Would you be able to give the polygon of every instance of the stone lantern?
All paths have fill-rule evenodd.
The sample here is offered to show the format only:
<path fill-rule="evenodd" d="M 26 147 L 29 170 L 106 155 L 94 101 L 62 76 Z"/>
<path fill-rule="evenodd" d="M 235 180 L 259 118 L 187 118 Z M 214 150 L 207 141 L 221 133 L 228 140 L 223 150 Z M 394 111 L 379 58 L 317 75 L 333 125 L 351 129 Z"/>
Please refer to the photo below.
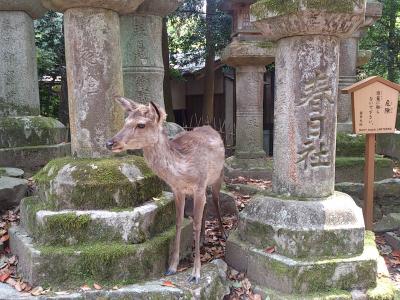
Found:
<path fill-rule="evenodd" d="M 372 233 L 365 233 L 362 212 L 350 196 L 334 191 L 335 151 L 340 39 L 348 37 L 365 22 L 365 2 L 348 0 L 327 2 L 295 1 L 288 5 L 278 1 L 262 1 L 251 5 L 252 19 L 256 27 L 265 35 L 277 42 L 276 59 L 276 81 L 273 190 L 268 195 L 255 197 L 241 214 L 237 231 L 228 238 L 226 250 L 226 260 L 232 267 L 246 273 L 253 282 L 262 287 L 264 294 L 272 299 L 313 299 L 312 294 L 316 293 L 323 299 L 351 299 L 350 291 L 357 289 L 363 290 L 374 289 L 377 284 L 377 262 L 379 258 Z"/>
<path fill-rule="evenodd" d="M 268 178 L 271 174 L 271 167 L 263 147 L 264 143 L 263 138 L 263 99 L 265 66 L 273 62 L 275 54 L 275 47 L 273 43 L 266 41 L 259 31 L 250 22 L 250 16 L 249 12 L 250 6 L 254 1 L 244 0 L 239 0 L 235 1 L 223 1 L 221 8 L 231 13 L 233 17 L 233 28 L 232 41 L 224 50 L 221 57 L 222 62 L 235 68 L 236 72 L 236 143 L 234 155 L 227 159 L 225 167 L 226 176 L 248 176 L 260 178 Z"/>
<path fill-rule="evenodd" d="M 63 124 L 52 118 L 40 116 L 40 109 L 34 28 L 33 19 L 39 18 L 45 14 L 46 10 L 39 0 L 16 0 L 12 1 L 0 0 L 0 55 L 1 59 L 0 68 L 0 166 L 15 166 L 23 168 L 31 172 L 46 164 L 49 160 L 58 156 L 65 156 L 69 151 L 69 144 L 67 144 L 67 130 Z"/>

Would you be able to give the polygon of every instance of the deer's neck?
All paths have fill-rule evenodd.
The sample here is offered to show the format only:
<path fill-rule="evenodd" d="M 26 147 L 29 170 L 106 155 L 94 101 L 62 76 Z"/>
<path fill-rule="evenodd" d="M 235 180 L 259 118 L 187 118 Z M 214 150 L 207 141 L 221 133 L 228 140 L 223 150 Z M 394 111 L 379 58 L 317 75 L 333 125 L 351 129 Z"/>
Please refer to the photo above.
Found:
<path fill-rule="evenodd" d="M 176 155 L 166 133 L 160 131 L 159 139 L 158 143 L 153 144 L 152 146 L 143 148 L 143 152 L 145 160 L 153 171 L 161 178 L 168 183 L 170 182 L 175 172 L 176 166 L 175 166 L 179 159 Z"/>

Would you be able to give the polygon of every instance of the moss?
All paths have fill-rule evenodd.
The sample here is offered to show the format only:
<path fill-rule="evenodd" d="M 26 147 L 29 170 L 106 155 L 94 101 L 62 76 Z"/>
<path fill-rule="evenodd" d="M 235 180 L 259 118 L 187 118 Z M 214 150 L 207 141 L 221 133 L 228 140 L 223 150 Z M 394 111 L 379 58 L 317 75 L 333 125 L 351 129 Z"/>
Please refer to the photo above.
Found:
<path fill-rule="evenodd" d="M 7 172 L 3 169 L 0 169 L 0 176 L 5 176 Z"/>
<path fill-rule="evenodd" d="M 336 156 L 356 157 L 360 157 L 364 156 L 365 150 L 365 135 L 352 135 L 344 133 L 338 133 L 337 135 L 336 146 Z"/>
<path fill-rule="evenodd" d="M 364 166 L 365 162 L 365 161 L 364 157 L 337 157 L 336 160 L 336 167 L 339 168 L 351 168 L 357 166 Z M 375 156 L 375 166 L 376 168 L 380 168 L 393 167 L 394 162 L 390 159 L 379 156 Z"/>
<path fill-rule="evenodd" d="M 392 282 L 389 278 L 378 278 L 376 287 L 372 288 L 367 291 L 367 295 L 369 300 L 393 300 L 397 298 L 395 298 L 396 288 Z"/>
<path fill-rule="evenodd" d="M 2 116 L 1 114 L 0 117 L 3 116 L 19 116 L 24 115 L 31 116 L 35 116 L 40 114 L 40 108 L 31 106 L 17 104 L 13 101 L 9 102 L 2 98 L 0 98 L 0 112 L 2 112 Z"/>
<path fill-rule="evenodd" d="M 333 13 L 349 13 L 353 12 L 355 5 L 359 5 L 361 1 L 357 0 L 260 0 L 251 6 L 251 14 L 257 17 L 257 19 L 261 19 L 267 17 L 268 13 L 272 13 L 276 15 L 281 15 L 292 14 L 302 10 L 302 7 L 312 10 L 320 10 Z"/>
<path fill-rule="evenodd" d="M 275 47 L 275 44 L 273 42 L 267 41 L 261 41 L 263 42 L 259 42 L 258 41 L 257 46 L 261 48 L 271 49 Z"/>

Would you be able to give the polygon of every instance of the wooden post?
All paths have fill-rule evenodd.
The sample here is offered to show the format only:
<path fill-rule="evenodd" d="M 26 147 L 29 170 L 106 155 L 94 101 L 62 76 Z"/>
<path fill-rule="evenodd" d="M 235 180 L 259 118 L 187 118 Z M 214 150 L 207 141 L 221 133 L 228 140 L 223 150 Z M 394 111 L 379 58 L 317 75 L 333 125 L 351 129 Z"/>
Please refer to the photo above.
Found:
<path fill-rule="evenodd" d="M 374 159 L 375 157 L 375 148 L 376 134 L 367 134 L 366 137 L 365 160 L 364 179 L 364 214 L 365 226 L 367 230 L 373 230 L 373 209 L 374 191 L 375 163 Z"/>

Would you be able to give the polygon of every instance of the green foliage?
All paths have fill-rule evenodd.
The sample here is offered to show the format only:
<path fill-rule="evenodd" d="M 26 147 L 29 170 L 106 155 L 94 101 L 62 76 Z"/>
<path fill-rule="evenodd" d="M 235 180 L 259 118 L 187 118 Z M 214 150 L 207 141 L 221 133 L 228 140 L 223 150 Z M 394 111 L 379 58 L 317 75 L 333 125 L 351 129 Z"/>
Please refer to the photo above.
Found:
<path fill-rule="evenodd" d="M 200 0 L 185 0 L 179 9 L 173 14 L 168 17 L 168 25 L 169 45 L 171 57 L 171 64 L 177 67 L 186 68 L 196 65 L 200 65 L 204 63 L 206 55 L 206 15 L 204 11 L 204 1 Z M 213 34 L 213 44 L 217 54 L 229 43 L 231 30 L 231 17 L 218 9 L 215 15 L 210 16 Z M 221 0 L 212 0 L 217 2 L 217 6 Z"/>
<path fill-rule="evenodd" d="M 63 27 L 63 18 L 62 14 L 50 11 L 42 18 L 34 21 L 37 52 L 39 80 L 39 88 L 41 104 L 41 114 L 45 116 L 57 117 L 58 114 L 60 98 L 59 93 L 60 85 L 55 82 L 56 78 L 63 75 L 65 71 L 65 59 Z M 43 82 L 43 78 L 47 78 L 47 80 Z"/>
<path fill-rule="evenodd" d="M 400 0 L 378 0 L 384 5 L 382 17 L 371 27 L 369 29 L 365 37 L 361 41 L 360 48 L 372 50 L 373 53 L 371 61 L 362 68 L 360 77 L 365 77 L 375 75 L 379 75 L 393 81 L 400 82 Z"/>

